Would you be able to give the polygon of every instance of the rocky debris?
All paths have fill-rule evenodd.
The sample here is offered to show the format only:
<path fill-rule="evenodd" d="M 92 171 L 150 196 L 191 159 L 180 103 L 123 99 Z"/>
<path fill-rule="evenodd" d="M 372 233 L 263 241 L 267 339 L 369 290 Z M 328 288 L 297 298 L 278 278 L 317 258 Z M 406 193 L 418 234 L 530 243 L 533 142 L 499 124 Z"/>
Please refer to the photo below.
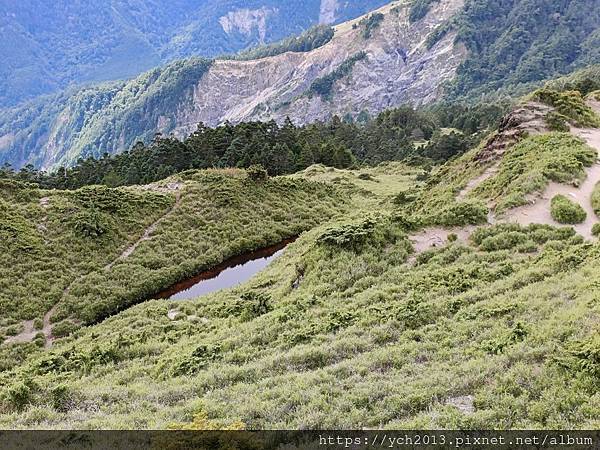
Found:
<path fill-rule="evenodd" d="M 368 39 L 363 38 L 360 18 L 336 26 L 334 38 L 323 46 L 308 52 L 289 52 L 271 57 L 248 61 L 217 60 L 197 83 L 190 97 L 182 98 L 174 119 L 175 129 L 161 130 L 165 133 L 173 132 L 179 138 L 193 132 L 200 121 L 211 127 L 228 121 L 233 122 L 273 119 L 281 123 L 288 116 L 297 124 L 328 120 L 333 116 L 356 115 L 363 111 L 373 115 L 385 109 L 405 104 L 423 105 L 436 101 L 442 94 L 440 87 L 455 76 L 456 70 L 467 54 L 463 46 L 454 44 L 455 33 L 450 33 L 428 50 L 426 43 L 427 37 L 438 27 L 449 20 L 463 5 L 463 0 L 445 0 L 433 5 L 429 15 L 416 23 L 410 23 L 408 16 L 409 5 L 398 5 L 395 13 L 390 12 L 395 4 L 388 5 L 376 11 L 384 14 L 384 19 Z M 316 80 L 328 76 L 351 57 L 364 51 L 367 57 L 354 65 L 351 71 L 335 82 L 327 99 L 309 92 L 311 84 Z M 334 2 L 325 2 L 330 8 Z"/>
<path fill-rule="evenodd" d="M 550 131 L 547 126 L 545 118 L 548 113 L 552 112 L 555 109 L 541 103 L 531 101 L 514 110 L 503 118 L 498 131 L 486 144 L 484 148 L 475 156 L 475 160 L 481 162 L 486 162 L 495 161 L 501 158 L 506 149 L 514 145 L 526 136 L 546 133 Z"/>

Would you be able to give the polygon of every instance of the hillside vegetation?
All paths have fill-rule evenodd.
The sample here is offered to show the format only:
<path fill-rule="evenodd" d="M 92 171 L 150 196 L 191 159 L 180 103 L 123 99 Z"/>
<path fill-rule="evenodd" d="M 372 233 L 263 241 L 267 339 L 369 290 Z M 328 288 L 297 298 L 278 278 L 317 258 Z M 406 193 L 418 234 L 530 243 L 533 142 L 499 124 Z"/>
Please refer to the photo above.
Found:
<path fill-rule="evenodd" d="M 301 180 L 271 179 L 263 181 L 249 179 L 244 171 L 223 171 L 187 172 L 177 179 L 150 186 L 118 189 L 94 186 L 72 191 L 41 191 L 31 186 L 8 181 L 2 184 L 3 199 L 0 205 L 0 247 L 7 256 L 0 266 L 3 287 L 0 294 L 1 332 L 3 337 L 17 335 L 27 330 L 23 320 L 32 320 L 41 333 L 42 321 L 47 329 L 40 337 L 42 345 L 47 338 L 67 335 L 84 324 L 94 323 L 126 307 L 149 298 L 179 281 L 212 267 L 230 257 L 252 251 L 297 235 L 345 209 L 346 201 L 330 186 Z M 12 365 L 10 357 L 5 355 L 5 368 Z"/>
<path fill-rule="evenodd" d="M 249 3 L 242 0 L 172 0 L 167 2 L 160 0 L 125 0 L 121 1 L 99 0 L 93 3 L 58 0 L 50 2 L 24 0 L 17 2 L 3 2 L 0 6 L 0 38 L 5 43 L 0 50 L 0 56 L 5 63 L 0 69 L 0 106 L 11 106 L 41 94 L 49 94 L 73 84 L 128 78 L 175 59 L 197 56 L 210 58 L 225 54 L 232 54 L 251 47 L 280 40 L 316 25 L 322 20 L 328 24 L 350 19 L 383 5 L 387 0 L 350 0 L 338 5 L 329 17 L 320 17 L 320 2 L 286 2 L 279 0 L 260 0 Z"/>
<path fill-rule="evenodd" d="M 397 183 L 403 166 L 390 165 L 358 172 L 331 170 L 317 165 L 293 177 L 321 180 L 350 189 L 354 210 L 302 236 L 281 258 L 245 285 L 188 302 L 153 301 L 138 305 L 58 342 L 53 350 L 31 357 L 20 368 L 4 372 L 0 422 L 9 427 L 130 428 L 160 428 L 202 417 L 225 426 L 256 428 L 335 428 L 378 427 L 401 428 L 509 428 L 513 427 L 588 428 L 598 426 L 598 367 L 593 355 L 598 351 L 596 282 L 593 274 L 600 270 L 598 246 L 583 242 L 571 229 L 542 226 L 501 225 L 478 229 L 468 242 L 449 243 L 411 257 L 410 231 L 397 218 L 394 197 L 414 183 L 414 178 Z M 171 321 L 166 312 L 174 309 L 180 313 Z"/>

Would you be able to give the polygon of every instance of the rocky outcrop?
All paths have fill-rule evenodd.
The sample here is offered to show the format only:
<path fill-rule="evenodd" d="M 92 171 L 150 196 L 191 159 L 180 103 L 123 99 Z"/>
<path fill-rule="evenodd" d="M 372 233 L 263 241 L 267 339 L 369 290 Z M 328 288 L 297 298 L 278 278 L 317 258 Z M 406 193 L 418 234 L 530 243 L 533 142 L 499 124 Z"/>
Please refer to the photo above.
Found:
<path fill-rule="evenodd" d="M 492 136 L 481 151 L 475 156 L 475 160 L 482 162 L 486 162 L 499 160 L 506 150 L 517 143 L 523 138 L 529 135 L 541 134 L 550 131 L 546 122 L 546 115 L 555 109 L 542 103 L 530 101 L 512 111 L 504 117 L 500 125 L 497 133 Z"/>

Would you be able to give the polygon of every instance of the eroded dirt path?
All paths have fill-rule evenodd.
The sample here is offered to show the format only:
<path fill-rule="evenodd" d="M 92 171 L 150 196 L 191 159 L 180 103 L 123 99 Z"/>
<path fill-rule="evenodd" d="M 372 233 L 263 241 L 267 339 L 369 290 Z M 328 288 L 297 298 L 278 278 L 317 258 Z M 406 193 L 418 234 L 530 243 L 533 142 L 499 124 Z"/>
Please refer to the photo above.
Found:
<path fill-rule="evenodd" d="M 500 221 L 525 225 L 536 223 L 560 226 L 552 217 L 550 211 L 551 200 L 556 195 L 563 195 L 579 204 L 587 212 L 587 217 L 584 223 L 573 225 L 573 228 L 586 239 L 593 239 L 591 231 L 593 225 L 598 222 L 598 218 L 593 210 L 591 200 L 595 186 L 600 180 L 600 164 L 598 160 L 594 165 L 586 169 L 586 178 L 579 187 L 551 182 L 540 198 L 536 199 L 534 203 L 510 210 Z M 573 129 L 572 132 L 586 141 L 592 147 L 600 153 L 600 129 Z"/>

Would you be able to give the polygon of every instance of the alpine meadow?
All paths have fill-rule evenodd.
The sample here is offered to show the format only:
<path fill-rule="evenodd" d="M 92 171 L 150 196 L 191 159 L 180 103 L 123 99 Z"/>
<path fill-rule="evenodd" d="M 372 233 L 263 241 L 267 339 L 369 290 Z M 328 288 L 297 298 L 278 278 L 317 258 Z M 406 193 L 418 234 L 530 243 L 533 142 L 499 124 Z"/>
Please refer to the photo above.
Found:
<path fill-rule="evenodd" d="M 0 36 L 12 32 L 0 78 L 0 373 L 0 429 L 9 430 L 553 430 L 587 431 L 600 440 L 600 47 L 600 5 L 597 0 L 542 0 L 250 1 L 100 1 L 93 9 L 84 2 L 12 2 L 0 7 Z M 308 448 L 296 443 L 280 447 L 262 436 L 223 437 L 185 448 Z M 85 448 L 83 443 L 64 436 L 67 448 Z M 49 12 L 33 21 L 32 12 L 42 7 Z"/>

